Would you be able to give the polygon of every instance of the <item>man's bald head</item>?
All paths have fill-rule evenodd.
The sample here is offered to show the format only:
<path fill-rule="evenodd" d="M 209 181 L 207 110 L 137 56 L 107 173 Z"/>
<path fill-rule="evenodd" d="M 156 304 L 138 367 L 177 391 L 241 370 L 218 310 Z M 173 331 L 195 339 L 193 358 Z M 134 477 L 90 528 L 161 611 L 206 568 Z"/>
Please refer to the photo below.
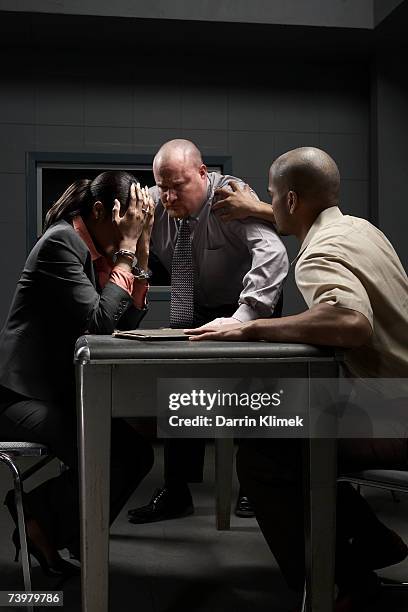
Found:
<path fill-rule="evenodd" d="M 337 205 L 339 200 L 340 176 L 337 166 L 333 159 L 322 150 L 314 147 L 302 147 L 290 151 L 282 155 L 273 162 L 270 172 L 273 179 L 278 185 L 297 193 L 299 197 L 322 209 L 329 206 Z"/>
<path fill-rule="evenodd" d="M 158 169 L 163 166 L 170 166 L 174 164 L 181 164 L 187 166 L 193 166 L 198 167 L 203 164 L 202 156 L 200 151 L 194 143 L 188 140 L 182 139 L 175 139 L 167 142 L 161 146 L 154 159 L 153 164 L 153 169 Z"/>
<path fill-rule="evenodd" d="M 314 222 L 321 212 L 327 208 L 338 205 L 339 200 L 340 176 L 336 163 L 328 154 L 318 148 L 310 147 L 302 147 L 290 151 L 277 158 L 272 164 L 269 174 L 269 186 L 268 190 L 271 195 L 274 215 L 279 232 L 285 235 L 294 234 L 300 238 L 304 237 L 306 231 Z"/>
<path fill-rule="evenodd" d="M 171 217 L 184 218 L 199 211 L 206 198 L 208 186 L 207 169 L 203 162 L 200 151 L 194 143 L 188 140 L 176 139 L 165 143 L 156 154 L 153 164 L 153 172 L 163 206 Z"/>

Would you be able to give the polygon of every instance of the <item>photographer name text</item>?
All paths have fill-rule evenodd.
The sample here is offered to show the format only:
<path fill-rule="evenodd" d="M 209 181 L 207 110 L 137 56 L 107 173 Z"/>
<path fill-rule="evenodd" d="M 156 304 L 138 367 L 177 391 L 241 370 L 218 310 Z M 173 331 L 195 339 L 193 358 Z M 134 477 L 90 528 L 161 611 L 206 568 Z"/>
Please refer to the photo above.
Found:
<path fill-rule="evenodd" d="M 199 428 L 250 428 L 254 427 L 281 428 L 304 428 L 304 418 L 297 415 L 289 418 L 278 417 L 275 415 L 257 415 L 257 417 L 249 417 L 229 418 L 222 415 L 217 415 L 213 417 L 205 416 L 201 415 L 192 417 L 183 417 L 176 415 L 172 415 L 168 418 L 169 426 L 174 427 Z"/>

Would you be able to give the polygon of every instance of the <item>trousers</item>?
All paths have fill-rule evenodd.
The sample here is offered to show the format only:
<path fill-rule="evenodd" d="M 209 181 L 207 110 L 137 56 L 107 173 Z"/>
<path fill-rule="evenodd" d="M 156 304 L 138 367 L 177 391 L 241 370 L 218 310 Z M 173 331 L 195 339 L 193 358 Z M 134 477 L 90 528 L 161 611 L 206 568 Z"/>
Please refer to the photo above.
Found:
<path fill-rule="evenodd" d="M 197 483 L 202 482 L 203 476 L 203 469 L 205 453 L 205 439 L 193 438 L 195 439 L 169 439 L 164 442 L 164 473 L 165 483 L 174 487 L 179 485 L 183 486 L 189 482 Z M 209 310 L 195 304 L 195 321 L 197 326 L 203 325 L 219 317 L 231 317 L 236 310 L 236 305 L 228 305 Z M 283 292 L 282 292 L 276 305 L 273 314 L 271 318 L 280 317 L 282 313 L 283 303 Z"/>
<path fill-rule="evenodd" d="M 302 479 L 302 446 L 306 442 L 298 439 L 246 439 L 241 441 L 237 457 L 237 470 L 240 483 L 245 489 L 254 507 L 257 520 L 265 538 L 280 567 L 288 585 L 295 590 L 303 590 L 305 570 L 304 559 L 305 554 Z M 375 536 L 379 521 L 367 502 L 349 483 L 339 483 L 337 491 L 336 560 L 336 581 L 339 586 L 350 584 L 358 578 L 364 570 L 359 559 L 352 555 L 348 544 L 350 539 L 357 535 L 368 541 Z M 408 469 L 407 441 L 402 439 L 346 439 L 338 441 L 338 473 L 370 469 Z"/>
<path fill-rule="evenodd" d="M 35 518 L 50 539 L 58 549 L 67 548 L 75 552 L 79 550 L 79 495 L 76 415 L 74 406 L 68 402 L 50 402 L 26 398 L 0 386 L 0 436 L 3 441 L 25 441 L 42 443 L 69 468 L 59 475 L 46 481 L 25 495 L 24 504 L 27 517 Z M 153 465 L 153 453 L 150 443 L 143 438 L 123 419 L 113 419 L 111 434 L 111 476 L 110 521 L 112 523 L 134 490 Z"/>

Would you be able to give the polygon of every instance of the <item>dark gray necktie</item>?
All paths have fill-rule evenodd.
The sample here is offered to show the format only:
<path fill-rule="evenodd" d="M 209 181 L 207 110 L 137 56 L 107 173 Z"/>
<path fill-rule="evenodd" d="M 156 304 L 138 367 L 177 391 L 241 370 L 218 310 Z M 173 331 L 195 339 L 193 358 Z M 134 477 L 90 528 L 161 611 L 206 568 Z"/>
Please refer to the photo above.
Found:
<path fill-rule="evenodd" d="M 193 326 L 194 318 L 194 272 L 189 221 L 182 219 L 180 223 L 179 230 L 172 261 L 171 284 L 170 326 L 174 328 L 188 328 Z"/>

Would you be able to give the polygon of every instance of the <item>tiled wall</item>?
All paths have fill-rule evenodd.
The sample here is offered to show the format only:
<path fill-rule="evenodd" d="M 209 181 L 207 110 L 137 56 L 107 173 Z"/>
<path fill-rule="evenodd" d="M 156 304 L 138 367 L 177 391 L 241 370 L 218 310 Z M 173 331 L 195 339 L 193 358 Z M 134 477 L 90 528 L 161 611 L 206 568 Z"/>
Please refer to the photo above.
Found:
<path fill-rule="evenodd" d="M 262 200 L 266 198 L 267 172 L 272 159 L 289 149 L 304 145 L 321 146 L 338 161 L 343 180 L 342 203 L 344 211 L 367 217 L 368 207 L 368 137 L 369 101 L 367 68 L 356 65 L 327 64 L 304 66 L 289 60 L 278 69 L 265 65 L 254 70 L 250 61 L 229 71 L 217 67 L 221 58 L 210 69 L 194 58 L 176 66 L 159 64 L 153 56 L 143 64 L 138 57 L 124 59 L 119 55 L 109 61 L 93 56 L 62 50 L 28 54 L 12 59 L 1 75 L 2 91 L 0 98 L 0 236 L 2 259 L 2 288 L 0 304 L 0 323 L 4 320 L 25 256 L 25 151 L 37 151 L 128 153 L 136 152 L 153 153 L 166 140 L 180 136 L 194 140 L 205 154 L 231 155 L 234 174 L 243 178 L 255 188 Z M 302 304 L 292 284 L 288 282 L 286 305 L 287 313 L 302 309 Z M 291 256 L 296 252 L 295 241 L 287 240 Z"/>

